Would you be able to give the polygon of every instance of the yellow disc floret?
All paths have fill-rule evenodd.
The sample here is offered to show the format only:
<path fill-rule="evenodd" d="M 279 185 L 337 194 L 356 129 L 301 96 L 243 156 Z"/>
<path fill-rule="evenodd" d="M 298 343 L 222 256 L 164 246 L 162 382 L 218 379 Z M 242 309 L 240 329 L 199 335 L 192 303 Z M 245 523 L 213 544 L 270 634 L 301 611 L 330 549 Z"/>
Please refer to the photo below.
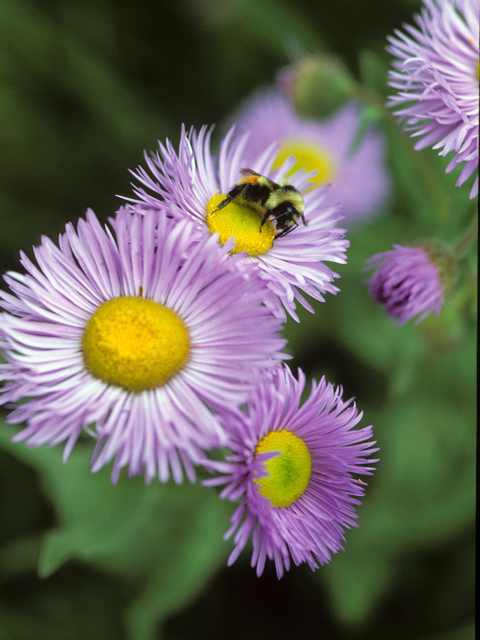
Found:
<path fill-rule="evenodd" d="M 276 456 L 266 461 L 264 465 L 268 475 L 254 480 L 259 487 L 259 491 L 270 503 L 274 507 L 287 507 L 295 502 L 306 490 L 311 474 L 311 457 L 308 448 L 302 439 L 287 430 L 272 431 L 262 438 L 256 448 L 256 454 L 271 452 L 279 452 Z"/>
<path fill-rule="evenodd" d="M 261 255 L 272 247 L 276 232 L 274 225 L 268 218 L 260 229 L 263 213 L 260 209 L 258 211 L 253 208 L 233 201 L 222 208 L 217 210 L 218 205 L 226 199 L 227 195 L 217 193 L 208 201 L 206 221 L 210 233 L 219 232 L 220 241 L 223 245 L 233 236 L 235 236 L 235 246 L 232 253 L 246 252 L 251 256 Z"/>
<path fill-rule="evenodd" d="M 295 157 L 296 161 L 292 168 L 286 175 L 287 178 L 295 172 L 303 169 L 309 172 L 317 171 L 317 174 L 310 179 L 311 187 L 307 191 L 325 184 L 330 183 L 334 180 L 336 173 L 336 165 L 335 161 L 327 150 L 316 144 L 304 140 L 291 139 L 282 142 L 271 169 L 279 168 L 289 156 Z"/>
<path fill-rule="evenodd" d="M 139 297 L 119 297 L 102 303 L 88 321 L 82 339 L 82 347 L 85 366 L 93 375 L 108 383 L 122 387 L 129 391 L 137 392 L 154 388 L 161 385 L 174 375 L 187 363 L 190 353 L 189 332 L 183 320 L 171 309 L 151 300 Z"/>

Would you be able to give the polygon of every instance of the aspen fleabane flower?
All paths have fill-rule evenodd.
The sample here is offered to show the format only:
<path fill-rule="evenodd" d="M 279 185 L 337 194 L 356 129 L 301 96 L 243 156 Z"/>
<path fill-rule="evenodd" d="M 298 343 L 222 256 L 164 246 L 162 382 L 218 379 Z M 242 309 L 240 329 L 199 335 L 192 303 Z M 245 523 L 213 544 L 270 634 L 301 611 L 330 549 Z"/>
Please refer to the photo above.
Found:
<path fill-rule="evenodd" d="M 479 100 L 479 0 L 424 0 L 424 8 L 414 18 L 417 26 L 403 25 L 406 33 L 396 30 L 395 37 L 389 37 L 390 46 L 386 48 L 397 58 L 393 61 L 394 70 L 389 73 L 389 85 L 398 90 L 398 95 L 391 96 L 388 106 L 397 108 L 394 112 L 418 140 L 415 146 L 416 151 L 433 145 L 432 149 L 439 149 L 439 155 L 454 154 L 446 169 L 447 174 L 459 164 L 464 163 L 456 184 L 460 187 L 478 168 Z M 470 194 L 471 200 L 478 192 L 478 172 Z"/>
<path fill-rule="evenodd" d="M 290 557 L 296 565 L 305 562 L 314 570 L 331 559 L 331 554 L 342 550 L 343 530 L 355 526 L 357 498 L 364 494 L 365 483 L 357 479 L 357 475 L 371 475 L 373 470 L 369 465 L 375 461 L 369 457 L 378 450 L 372 440 L 372 427 L 354 429 L 362 417 L 352 402 L 341 400 L 342 390 L 326 383 L 323 377 L 319 384 L 313 381 L 311 394 L 301 406 L 300 401 L 306 378 L 300 370 L 298 382 L 287 367 L 277 367 L 254 392 L 247 403 L 247 409 L 228 421 L 229 447 L 232 452 L 225 462 L 204 462 L 205 466 L 220 473 L 218 477 L 205 481 L 208 486 L 226 485 L 219 497 L 241 502 L 231 518 L 232 525 L 225 537 L 234 536 L 235 547 L 228 561 L 229 566 L 233 563 L 252 535 L 253 551 L 251 563 L 261 576 L 267 558 L 274 560 L 278 578 L 290 567 Z"/>
<path fill-rule="evenodd" d="M 344 237 L 345 230 L 336 226 L 343 214 L 339 205 L 323 206 L 327 186 L 305 192 L 309 184 L 309 176 L 296 172 L 289 176 L 289 181 L 303 194 L 308 227 L 301 224 L 290 233 L 280 238 L 275 238 L 275 224 L 269 219 L 260 230 L 261 214 L 248 207 L 232 203 L 215 213 L 215 209 L 241 177 L 241 169 L 249 168 L 277 182 L 282 179 L 291 167 L 290 160 L 277 169 L 271 170 L 277 150 L 271 145 L 253 161 L 246 162 L 244 151 L 247 140 L 246 136 L 234 137 L 233 127 L 221 143 L 217 162 L 210 150 L 211 131 L 204 127 L 198 133 L 193 129 L 188 133 L 182 128 L 178 154 L 168 140 L 151 159 L 146 155 L 146 170 L 140 167 L 134 174 L 141 186 L 134 186 L 135 198 L 125 198 L 148 208 L 164 207 L 176 220 L 186 218 L 193 219 L 200 232 L 206 228 L 212 234 L 218 233 L 221 244 L 231 237 L 236 237 L 233 252 L 245 252 L 243 259 L 246 266 L 256 272 L 266 285 L 265 302 L 280 319 L 286 320 L 285 310 L 298 322 L 295 300 L 308 310 L 314 311 L 302 294 L 305 293 L 318 300 L 324 301 L 324 294 L 338 292 L 332 281 L 339 276 L 325 265 L 325 261 L 345 263 L 344 255 L 349 243 Z"/>
<path fill-rule="evenodd" d="M 284 357 L 280 352 L 286 342 L 277 335 L 281 323 L 262 305 L 264 283 L 238 266 L 239 257 L 228 256 L 231 243 L 222 248 L 213 236 L 205 234 L 201 243 L 189 220 L 175 222 L 153 210 L 143 217 L 133 210 L 120 210 L 111 223 L 115 234 L 101 226 L 91 210 L 78 224 L 77 233 L 69 223 L 58 248 L 46 237 L 35 251 L 38 268 L 23 255 L 21 261 L 28 274 L 9 273 L 4 277 L 14 295 L 0 291 L 0 305 L 7 313 L 1 313 L 0 343 L 8 363 L 0 365 L 0 378 L 7 381 L 0 393 L 0 405 L 28 398 L 7 417 L 14 425 L 26 421 L 28 425 L 13 440 L 25 440 L 32 447 L 47 443 L 54 445 L 66 440 L 65 461 L 83 428 L 98 439 L 91 465 L 94 472 L 114 458 L 113 481 L 126 465 L 131 475 L 145 473 L 147 482 L 157 475 L 164 482 L 172 475 L 176 482 L 182 482 L 184 470 L 193 481 L 195 463 L 202 452 L 225 442 L 225 434 L 216 412 L 234 410 L 264 373 Z"/>

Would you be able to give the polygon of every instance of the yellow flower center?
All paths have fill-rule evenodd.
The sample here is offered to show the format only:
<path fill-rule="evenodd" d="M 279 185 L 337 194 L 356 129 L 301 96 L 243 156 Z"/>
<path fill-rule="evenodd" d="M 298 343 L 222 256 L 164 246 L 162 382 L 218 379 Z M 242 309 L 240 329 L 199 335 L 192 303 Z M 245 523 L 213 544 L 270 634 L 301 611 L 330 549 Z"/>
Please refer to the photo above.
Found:
<path fill-rule="evenodd" d="M 287 178 L 295 172 L 303 169 L 309 172 L 315 171 L 318 173 L 310 179 L 311 186 L 304 191 L 310 191 L 322 185 L 332 182 L 336 175 L 336 165 L 334 160 L 327 150 L 320 146 L 304 140 L 298 139 L 286 140 L 281 143 L 279 150 L 271 168 L 277 170 L 289 156 L 295 157 L 296 161 L 292 168 L 286 175 Z"/>
<path fill-rule="evenodd" d="M 218 192 L 207 202 L 207 212 L 206 221 L 210 233 L 219 232 L 220 241 L 223 245 L 233 236 L 235 236 L 235 246 L 231 253 L 247 252 L 251 256 L 261 255 L 271 248 L 276 234 L 275 226 L 268 218 L 260 229 L 263 212 L 233 201 L 221 209 L 217 210 L 218 206 L 227 196 Z"/>
<path fill-rule="evenodd" d="M 289 431 L 270 431 L 259 443 L 256 448 L 256 454 L 271 452 L 278 452 L 278 455 L 268 460 L 264 464 L 268 475 L 254 480 L 259 487 L 259 491 L 270 503 L 274 507 L 287 507 L 296 501 L 306 490 L 311 474 L 311 458 L 309 450 L 304 441 Z"/>
<path fill-rule="evenodd" d="M 183 320 L 171 309 L 151 300 L 139 297 L 120 297 L 105 302 L 98 308 L 88 321 L 82 339 L 82 349 L 86 368 L 95 376 L 108 383 L 120 386 L 129 391 L 137 392 L 154 388 L 161 385 L 174 375 L 187 363 L 190 353 L 189 332 Z"/>

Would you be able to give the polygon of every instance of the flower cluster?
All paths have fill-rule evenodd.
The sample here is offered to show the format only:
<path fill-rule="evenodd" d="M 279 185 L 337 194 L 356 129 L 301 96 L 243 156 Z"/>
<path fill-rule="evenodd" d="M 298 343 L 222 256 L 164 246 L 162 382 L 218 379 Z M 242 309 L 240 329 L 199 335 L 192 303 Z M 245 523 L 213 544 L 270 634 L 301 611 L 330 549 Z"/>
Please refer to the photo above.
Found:
<path fill-rule="evenodd" d="M 177 147 L 168 140 L 134 172 L 133 193 L 104 227 L 90 209 L 76 227 L 68 224 L 57 245 L 46 237 L 34 250 L 35 262 L 20 254 L 25 273 L 8 272 L 4 277 L 10 291 L 0 291 L 1 405 L 13 406 L 7 421 L 24 426 L 13 438 L 30 446 L 64 444 L 65 462 L 79 438 L 86 436 L 95 440 L 90 469 L 94 472 L 111 463 L 113 483 L 125 467 L 130 475 L 182 483 L 185 476 L 193 483 L 199 465 L 213 475 L 202 484 L 220 488 L 220 497 L 237 503 L 226 538 L 233 537 L 231 565 L 252 538 L 252 565 L 260 577 L 268 559 L 274 562 L 279 579 L 292 564 L 306 563 L 313 571 L 342 549 L 345 530 L 357 525 L 356 509 L 367 485 L 359 476 L 371 476 L 377 450 L 371 426 L 357 428 L 362 417 L 353 400 L 343 400 L 341 387 L 313 380 L 310 395 L 305 394 L 306 377 L 300 369 L 296 378 L 287 366 L 282 324 L 290 317 L 299 322 L 298 304 L 313 313 L 308 297 L 321 302 L 339 291 L 331 264 L 344 264 L 348 245 L 342 220 L 352 229 L 385 205 L 390 189 L 380 130 L 362 116 L 360 102 L 349 102 L 332 114 L 332 105 L 355 96 L 355 82 L 349 75 L 343 91 L 313 112 L 324 114 L 321 122 L 301 118 L 294 109 L 295 100 L 275 91 L 263 92 L 245 104 L 214 153 L 211 128 L 182 129 Z M 390 51 L 396 57 L 389 84 L 399 92 L 388 104 L 419 140 L 417 150 L 431 145 L 443 155 L 455 152 L 447 171 L 462 163 L 458 187 L 474 172 L 478 159 L 478 4 L 470 0 L 427 0 L 415 26 L 390 38 Z M 399 324 L 440 311 L 456 264 L 449 248 L 435 241 L 409 246 L 398 245 L 369 259 L 371 294 Z M 303 89 L 309 77 L 323 76 L 329 87 L 335 80 L 337 66 L 317 66 L 301 80 Z M 226 449 L 224 460 L 212 459 L 212 449 Z M 458 255 L 469 240 L 457 242 Z M 322 89 L 310 95 L 327 97 Z M 478 177 L 470 195 L 478 190 Z"/>
<path fill-rule="evenodd" d="M 371 426 L 357 428 L 362 417 L 353 400 L 344 400 L 342 388 L 313 379 L 310 394 L 305 393 L 306 377 L 300 369 L 296 378 L 287 365 L 282 325 L 289 317 L 299 322 L 298 304 L 313 313 L 308 297 L 321 302 L 339 291 L 331 264 L 344 264 L 348 245 L 342 219 L 352 228 L 384 205 L 390 190 L 380 130 L 366 125 L 359 102 L 349 102 L 336 111 L 318 109 L 329 118 L 319 122 L 304 119 L 294 111 L 295 102 L 277 92 L 264 92 L 245 104 L 214 153 L 211 128 L 183 129 L 177 147 L 167 140 L 134 174 L 133 191 L 106 226 L 89 210 L 75 227 L 69 223 L 57 244 L 45 237 L 34 251 L 34 262 L 21 253 L 24 273 L 8 272 L 4 277 L 10 291 L 0 291 L 0 347 L 5 361 L 0 366 L 0 404 L 12 408 L 7 421 L 23 426 L 13 438 L 30 446 L 64 444 L 64 462 L 82 436 L 95 441 L 90 468 L 94 472 L 111 463 L 113 483 L 125 468 L 130 476 L 144 475 L 146 482 L 195 480 L 197 466 L 212 474 L 203 485 L 220 488 L 220 497 L 237 503 L 226 538 L 234 537 L 230 565 L 252 539 L 252 564 L 260 577 L 269 558 L 275 565 L 278 578 L 294 564 L 306 563 L 313 571 L 342 549 L 345 530 L 357 525 L 357 508 L 367 485 L 360 477 L 373 474 L 377 449 Z M 427 0 L 416 25 L 390 39 L 390 51 L 397 57 L 389 83 L 400 92 L 389 101 L 409 129 L 422 138 L 416 148 L 432 145 L 444 154 L 456 153 L 446 171 L 463 162 L 458 186 L 473 173 L 478 157 L 478 6 L 470 0 Z M 399 324 L 440 311 L 449 279 L 455 270 L 449 249 L 432 240 L 374 255 L 368 262 L 371 294 Z M 336 78 L 331 66 L 322 73 L 329 83 Z M 224 459 L 212 459 L 212 450 L 223 448 Z M 354 79 L 348 78 L 349 101 L 355 92 Z"/>
<path fill-rule="evenodd" d="M 229 132 L 220 146 L 218 165 L 210 147 L 211 130 L 182 131 L 178 153 L 169 142 L 135 174 L 140 181 L 131 199 L 104 228 L 90 209 L 77 225 L 68 224 L 57 245 L 46 237 L 34 251 L 36 264 L 21 254 L 25 274 L 10 272 L 4 276 L 11 292 L 0 291 L 0 343 L 6 362 L 0 366 L 0 404 L 16 405 L 7 418 L 11 424 L 27 424 L 13 439 L 31 446 L 64 444 L 64 462 L 83 433 L 96 439 L 91 464 L 93 472 L 112 462 L 112 483 L 126 466 L 130 476 L 144 474 L 146 482 L 195 480 L 195 466 L 222 473 L 209 484 L 230 483 L 221 497 L 243 498 L 231 521 L 235 530 L 243 513 L 247 519 L 236 534 L 236 556 L 252 533 L 257 571 L 260 576 L 266 556 L 275 560 L 279 577 L 289 566 L 290 553 L 294 563 L 307 562 L 313 570 L 340 549 L 343 529 L 352 526 L 363 487 L 353 476 L 370 472 L 371 428 L 353 430 L 362 415 L 324 380 L 313 386 L 311 398 L 300 408 L 299 399 L 306 380 L 300 371 L 298 383 L 283 363 L 285 341 L 279 333 L 287 312 L 298 321 L 296 302 L 313 311 L 304 294 L 323 301 L 325 294 L 338 292 L 332 281 L 338 276 L 324 262 L 344 263 L 348 243 L 337 224 L 343 215 L 339 204 L 325 202 L 328 187 L 310 183 L 313 174 L 294 170 L 295 158 L 284 158 L 276 167 L 277 145 L 268 144 L 254 156 L 245 151 L 248 135 Z M 230 448 L 232 456 L 217 466 L 207 458 L 211 449 Z"/>
<path fill-rule="evenodd" d="M 22 426 L 13 439 L 31 446 L 63 444 L 65 463 L 79 438 L 93 439 L 92 472 L 111 464 L 113 484 L 125 468 L 130 477 L 143 474 L 146 482 L 195 480 L 198 466 L 210 474 L 203 486 L 220 488 L 218 497 L 236 503 L 225 538 L 234 538 L 229 566 L 252 540 L 251 564 L 260 577 L 268 559 L 274 563 L 278 579 L 293 565 L 307 564 L 313 571 L 342 549 L 346 530 L 357 525 L 357 509 L 367 485 L 359 476 L 371 476 L 378 451 L 371 426 L 358 427 L 363 415 L 341 389 L 320 378 L 306 394 L 306 376 L 299 368 L 297 378 L 288 367 L 281 325 L 290 318 L 300 323 L 299 305 L 313 313 L 308 297 L 321 302 L 338 293 L 337 274 L 330 266 L 346 263 L 346 226 L 361 237 L 371 216 L 385 207 L 391 191 L 379 121 L 386 111 L 372 90 L 362 91 L 340 61 L 331 56 L 313 55 L 283 77 L 284 90 L 264 91 L 242 104 L 215 152 L 212 142 L 213 128 L 182 129 L 178 146 L 167 140 L 133 172 L 133 190 L 108 224 L 102 225 L 90 209 L 77 225 L 68 224 L 57 245 L 45 236 L 34 250 L 34 262 L 21 253 L 22 273 L 8 272 L 4 277 L 10 291 L 0 290 L 0 404 L 11 409 L 7 422 Z M 454 153 L 445 171 L 461 166 L 456 186 L 460 186 L 476 171 L 478 160 L 479 0 L 426 0 L 416 20 L 388 40 L 394 59 L 388 82 L 396 91 L 387 104 L 417 139 L 415 150 L 433 146 L 443 156 Z M 473 226 L 452 246 L 436 240 L 400 245 L 367 259 L 370 294 L 399 325 L 440 312 L 456 274 L 462 253 L 473 242 L 477 227 Z M 478 193 L 478 176 L 469 197 Z"/>

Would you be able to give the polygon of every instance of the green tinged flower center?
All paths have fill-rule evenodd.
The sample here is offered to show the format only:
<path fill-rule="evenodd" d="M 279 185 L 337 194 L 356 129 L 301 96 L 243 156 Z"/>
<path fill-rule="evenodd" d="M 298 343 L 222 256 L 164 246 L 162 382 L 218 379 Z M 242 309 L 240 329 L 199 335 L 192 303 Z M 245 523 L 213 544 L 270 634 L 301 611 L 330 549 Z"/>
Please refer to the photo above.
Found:
<path fill-rule="evenodd" d="M 190 354 L 189 332 L 183 320 L 171 309 L 151 300 L 139 297 L 120 297 L 105 302 L 98 308 L 88 321 L 82 339 L 82 347 L 85 365 L 88 371 L 105 382 L 122 387 L 129 391 L 137 392 L 155 388 L 161 385 L 178 372 L 188 361 Z"/>
<path fill-rule="evenodd" d="M 271 169 L 278 169 L 289 156 L 295 157 L 296 161 L 292 168 L 286 175 L 287 178 L 295 172 L 303 169 L 308 172 L 317 171 L 316 175 L 311 178 L 310 182 L 311 186 L 305 191 L 311 190 L 325 184 L 330 183 L 334 180 L 336 173 L 336 165 L 335 161 L 326 149 L 316 144 L 300 139 L 291 139 L 282 142 Z"/>
<path fill-rule="evenodd" d="M 258 444 L 256 448 L 256 455 L 268 452 L 278 452 L 276 456 L 264 462 L 265 469 L 268 475 L 254 480 L 258 486 L 260 494 L 269 500 L 272 507 L 287 507 L 295 502 L 306 490 L 311 474 L 311 455 L 304 441 L 289 431 L 270 431 Z"/>
<path fill-rule="evenodd" d="M 218 206 L 227 196 L 218 192 L 207 202 L 207 214 L 206 219 L 208 230 L 212 233 L 219 232 L 220 241 L 223 245 L 233 236 L 235 236 L 235 245 L 231 253 L 247 252 L 251 256 L 257 256 L 263 254 L 272 247 L 276 232 L 275 228 L 271 220 L 267 219 L 260 229 L 263 216 L 262 210 L 240 204 L 233 201 L 217 211 Z"/>

